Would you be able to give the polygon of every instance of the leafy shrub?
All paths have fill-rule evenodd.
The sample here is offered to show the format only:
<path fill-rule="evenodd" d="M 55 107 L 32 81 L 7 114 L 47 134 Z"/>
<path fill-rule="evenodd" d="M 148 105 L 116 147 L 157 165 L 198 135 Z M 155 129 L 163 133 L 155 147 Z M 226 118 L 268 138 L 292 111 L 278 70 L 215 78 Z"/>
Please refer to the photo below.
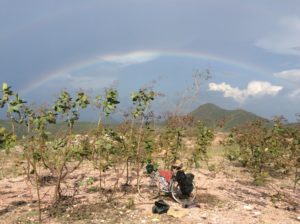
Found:
<path fill-rule="evenodd" d="M 16 136 L 15 136 L 11 133 L 7 133 L 6 129 L 2 127 L 0 127 L 0 150 L 3 149 L 7 151 L 5 152 L 9 152 L 10 149 L 15 145 L 16 141 Z"/>
<path fill-rule="evenodd" d="M 214 134 L 212 130 L 206 127 L 203 122 L 199 121 L 197 125 L 196 132 L 196 146 L 192 156 L 192 160 L 197 168 L 201 167 L 200 166 L 200 161 L 204 161 L 208 166 L 208 158 L 207 154 L 208 146 L 210 146 L 214 138 Z"/>
<path fill-rule="evenodd" d="M 260 185 L 266 182 L 268 175 L 286 175 L 290 173 L 294 173 L 294 190 L 299 181 L 300 153 L 300 139 L 299 130 L 287 126 L 282 117 L 275 117 L 273 121 L 273 126 L 269 128 L 264 127 L 260 121 L 251 122 L 237 128 L 233 129 L 224 145 L 231 146 L 227 152 L 227 159 L 234 161 L 238 161 L 245 167 L 249 168 L 256 184 Z M 237 144 L 238 148 L 233 147 Z"/>

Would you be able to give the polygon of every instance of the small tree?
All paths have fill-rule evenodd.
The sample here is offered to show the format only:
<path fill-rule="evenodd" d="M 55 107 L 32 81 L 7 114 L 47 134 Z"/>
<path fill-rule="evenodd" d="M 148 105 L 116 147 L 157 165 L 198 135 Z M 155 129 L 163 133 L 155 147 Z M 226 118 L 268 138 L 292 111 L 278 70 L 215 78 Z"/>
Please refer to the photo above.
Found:
<path fill-rule="evenodd" d="M 196 132 L 196 140 L 195 151 L 193 152 L 192 159 L 196 167 L 199 168 L 200 166 L 199 160 L 200 161 L 205 161 L 208 167 L 208 157 L 207 153 L 208 147 L 209 146 L 211 145 L 213 138 L 214 140 L 214 135 L 213 131 L 206 127 L 203 122 L 199 121 L 197 125 Z"/>
<path fill-rule="evenodd" d="M 45 149 L 45 144 L 48 139 L 48 133 L 46 132 L 46 128 L 48 124 L 56 122 L 56 118 L 53 112 L 47 110 L 43 110 L 38 114 L 34 113 L 33 110 L 27 108 L 25 111 L 25 115 L 24 117 L 28 118 L 24 121 L 28 128 L 28 135 L 24 142 L 24 155 L 27 161 L 28 166 L 27 173 L 29 179 L 30 177 L 29 171 L 31 166 L 34 176 L 34 180 L 37 193 L 38 200 L 39 216 L 39 220 L 41 223 L 41 206 L 40 185 L 40 176 L 39 171 L 41 166 L 46 168 L 50 168 L 46 165 L 45 154 L 46 150 Z"/>
<path fill-rule="evenodd" d="M 39 175 L 38 168 L 41 161 L 43 149 L 42 144 L 45 140 L 46 137 L 45 132 L 45 124 L 41 121 L 48 122 L 47 117 L 43 116 L 37 116 L 33 112 L 33 110 L 26 106 L 26 102 L 20 98 L 18 94 L 13 92 L 9 86 L 5 83 L 3 83 L 2 88 L 2 97 L 0 101 L 0 107 L 3 108 L 7 104 L 7 113 L 10 119 L 12 127 L 12 134 L 11 138 L 16 142 L 15 125 L 18 124 L 24 124 L 28 126 L 28 135 L 24 136 L 24 140 L 18 144 L 23 144 L 24 152 L 23 150 L 24 155 L 27 160 L 28 164 L 28 178 L 29 176 L 29 170 L 31 166 L 33 168 L 34 178 L 38 199 L 39 222 L 41 222 L 41 204 L 39 180 L 40 180 Z M 30 132 L 33 130 L 37 130 L 39 134 L 37 135 L 33 135 L 35 134 Z M 31 129 L 31 125 L 35 125 L 35 129 Z M 5 137 L 10 136 L 9 134 Z"/>
<path fill-rule="evenodd" d="M 291 157 L 293 162 L 294 170 L 294 191 L 296 191 L 296 188 L 299 181 L 300 183 L 300 119 L 298 119 L 298 126 L 293 133 L 293 140 L 291 150 Z M 300 114 L 297 114 L 298 118 L 300 118 Z"/>
<path fill-rule="evenodd" d="M 6 129 L 4 127 L 0 127 L 0 150 L 4 149 L 6 152 L 7 153 L 9 152 L 11 148 L 15 145 L 16 141 L 16 140 L 12 133 L 8 133 Z"/>
<path fill-rule="evenodd" d="M 93 158 L 95 165 L 99 171 L 99 183 L 100 191 L 102 188 L 102 173 L 111 165 L 110 154 L 114 154 L 114 149 L 113 139 L 109 135 L 110 131 L 102 129 L 102 117 L 104 116 L 107 118 L 115 111 L 119 103 L 118 98 L 118 92 L 114 89 L 110 88 L 105 91 L 105 97 L 97 96 L 95 98 L 94 103 L 96 107 L 99 111 L 99 115 L 96 133 L 96 140 L 93 148 L 94 150 L 94 158 Z"/>
<path fill-rule="evenodd" d="M 154 91 L 146 89 L 141 89 L 137 92 L 133 92 L 131 95 L 131 99 L 134 106 L 134 109 L 132 113 L 133 118 L 139 122 L 139 129 L 137 134 L 136 157 L 136 162 L 137 182 L 137 187 L 139 187 L 139 178 L 141 159 L 141 145 L 143 132 L 143 128 L 146 116 L 150 107 L 151 102 L 154 100 L 156 95 L 158 94 L 154 92 Z M 131 128 L 131 135 L 132 137 L 132 132 L 133 128 Z"/>
<path fill-rule="evenodd" d="M 130 164 L 134 159 L 136 155 L 137 138 L 137 134 L 136 133 L 138 132 L 135 126 L 133 126 L 133 121 L 131 121 L 125 120 L 122 124 L 118 126 L 118 132 L 120 135 L 120 140 L 123 150 L 123 154 L 122 154 L 126 161 L 126 180 L 125 187 L 126 185 L 128 186 L 130 181 L 129 172 L 129 168 Z"/>
<path fill-rule="evenodd" d="M 269 154 L 267 141 L 269 137 L 267 130 L 263 125 L 262 121 L 256 120 L 258 121 L 251 122 L 234 129 L 233 130 L 230 136 L 233 138 L 232 144 L 237 144 L 239 147 L 239 152 L 236 159 L 241 162 L 243 166 L 250 168 L 251 171 L 254 178 L 254 183 L 260 184 L 264 182 L 267 175 L 266 165 L 268 162 Z"/>
<path fill-rule="evenodd" d="M 15 145 L 16 141 L 15 137 L 11 134 L 13 133 L 8 133 L 6 129 L 2 127 L 0 127 L 0 165 L 0 179 L 3 175 L 4 177 L 4 169 L 7 159 L 5 158 L 10 151 L 11 148 Z M 4 153 L 2 154 L 2 150 L 5 151 L 5 156 Z M 3 157 L 1 156 L 3 155 Z"/>
<path fill-rule="evenodd" d="M 71 134 L 74 126 L 74 124 L 79 118 L 79 110 L 82 109 L 86 109 L 86 108 L 90 103 L 85 93 L 83 92 L 78 92 L 75 100 L 73 100 L 70 94 L 66 91 L 62 91 L 60 95 L 55 102 L 55 103 L 53 107 L 54 111 L 60 116 L 65 119 L 65 122 L 67 122 L 68 130 L 69 134 Z"/>
<path fill-rule="evenodd" d="M 112 88 L 110 88 L 105 91 L 105 97 L 104 99 L 99 95 L 95 97 L 94 103 L 96 107 L 99 111 L 98 125 L 98 129 L 100 127 L 104 112 L 105 117 L 109 117 L 116 109 L 117 105 L 121 102 L 118 101 L 118 91 Z"/>
<path fill-rule="evenodd" d="M 293 173 L 294 190 L 296 190 L 297 183 L 300 181 L 300 174 L 299 170 L 300 166 L 300 138 L 299 131 L 295 128 L 287 126 L 284 117 L 275 117 L 273 121 L 274 123 L 270 133 L 270 137 L 268 140 L 269 145 L 268 150 L 270 154 L 270 167 L 273 172 L 278 172 L 282 174 L 286 174 Z"/>
<path fill-rule="evenodd" d="M 22 110 L 23 109 L 26 102 L 20 98 L 18 94 L 13 92 L 10 87 L 7 83 L 3 83 L 2 86 L 2 96 L 0 99 L 0 108 L 4 108 L 6 105 L 7 109 L 7 114 L 9 119 L 11 123 L 11 127 L 12 135 L 15 139 L 16 137 L 15 125 L 23 123 Z"/>
<path fill-rule="evenodd" d="M 184 148 L 184 142 L 183 140 L 186 135 L 186 132 L 189 127 L 193 126 L 193 121 L 192 117 L 188 116 L 182 116 L 169 114 L 168 113 L 167 118 L 166 126 L 162 135 L 162 143 L 166 153 L 165 156 L 164 163 L 165 161 L 165 166 L 166 168 L 170 168 L 171 164 L 176 161 L 182 152 Z"/>
<path fill-rule="evenodd" d="M 163 137 L 165 142 L 166 153 L 164 161 L 165 162 L 165 166 L 166 168 L 170 168 L 171 164 L 177 160 L 179 156 L 179 152 L 182 150 L 183 146 L 183 144 L 184 130 L 181 128 L 180 127 L 174 128 L 167 126 L 164 133 Z"/>
<path fill-rule="evenodd" d="M 79 120 L 79 109 L 86 109 L 90 103 L 87 96 L 84 92 L 78 92 L 76 98 L 73 100 L 70 94 L 66 91 L 62 91 L 60 95 L 56 100 L 54 104 L 53 108 L 57 116 L 61 117 L 66 122 L 68 127 L 68 131 L 65 136 L 57 138 L 56 140 L 46 145 L 45 163 L 46 167 L 50 169 L 57 179 L 54 199 L 57 203 L 61 197 L 61 182 L 67 175 L 71 173 L 79 167 L 83 160 L 89 153 L 86 139 L 77 139 L 71 136 L 72 132 L 75 122 Z M 72 164 L 75 162 L 73 166 Z M 68 163 L 70 167 L 68 167 Z"/>

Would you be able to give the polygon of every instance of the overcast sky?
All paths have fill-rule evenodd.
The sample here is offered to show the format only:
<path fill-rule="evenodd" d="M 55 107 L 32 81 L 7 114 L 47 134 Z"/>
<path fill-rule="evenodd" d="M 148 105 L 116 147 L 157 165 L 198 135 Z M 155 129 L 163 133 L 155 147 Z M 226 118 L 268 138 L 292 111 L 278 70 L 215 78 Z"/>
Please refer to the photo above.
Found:
<path fill-rule="evenodd" d="M 236 0 L 144 0 L 101 1 L 97 0 L 81 1 L 77 0 L 43 1 L 0 0 L 0 82 L 7 82 L 27 100 L 40 103 L 53 101 L 53 95 L 58 93 L 63 88 L 70 90 L 84 89 L 91 93 L 101 92 L 105 86 L 115 85 L 119 90 L 123 101 L 128 101 L 128 93 L 156 79 L 155 89 L 166 94 L 165 101 L 173 101 L 192 83 L 192 74 L 199 70 L 211 69 L 212 78 L 201 85 L 202 90 L 198 98 L 199 103 L 211 102 L 229 109 L 240 107 L 268 118 L 277 115 L 284 115 L 290 120 L 295 120 L 295 114 L 300 111 L 300 0 L 254 0 L 250 1 Z"/>

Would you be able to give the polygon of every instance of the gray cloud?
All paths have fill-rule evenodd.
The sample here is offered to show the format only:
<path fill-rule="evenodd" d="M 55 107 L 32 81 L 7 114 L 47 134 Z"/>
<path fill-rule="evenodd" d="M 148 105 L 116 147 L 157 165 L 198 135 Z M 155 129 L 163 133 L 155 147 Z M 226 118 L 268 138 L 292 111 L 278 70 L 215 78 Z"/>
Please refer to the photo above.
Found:
<path fill-rule="evenodd" d="M 289 94 L 288 96 L 291 98 L 299 98 L 300 96 L 300 88 L 296 89 Z"/>
<path fill-rule="evenodd" d="M 269 76 L 263 78 L 256 74 L 246 74 L 255 76 L 250 80 L 265 80 L 272 84 L 275 76 L 271 75 L 277 71 L 289 71 L 296 68 L 299 60 L 299 35 L 300 2 L 292 0 L 280 1 L 268 0 L 264 1 L 256 0 L 251 1 L 233 0 L 224 1 L 214 0 L 193 0 L 183 1 L 179 0 L 151 1 L 130 0 L 118 1 L 100 1 L 96 0 L 82 1 L 78 0 L 46 1 L 28 0 L 24 1 L 8 0 L 1 0 L 0 5 L 0 82 L 7 82 L 19 91 L 41 79 L 58 71 L 65 71 L 55 76 L 55 81 L 60 80 L 59 86 L 67 83 L 72 88 L 83 86 L 87 88 L 96 88 L 98 83 L 109 83 L 113 80 L 120 79 L 121 72 L 123 81 L 128 79 L 130 71 L 135 82 L 142 83 L 147 80 L 146 76 L 154 73 L 161 74 L 162 65 L 152 64 L 150 68 L 138 62 L 149 62 L 156 55 L 128 55 L 128 52 L 187 52 L 208 54 L 227 59 L 236 63 L 252 64 L 254 68 L 262 68 Z M 124 70 L 103 70 L 91 69 L 90 74 L 88 68 L 74 72 L 64 69 L 71 65 L 77 65 L 92 58 L 100 58 L 108 55 L 112 56 L 106 58 L 112 65 L 134 67 L 123 75 Z M 237 75 L 235 79 L 229 81 L 219 73 L 217 83 L 224 82 L 232 88 L 245 84 L 244 75 Z M 187 73 L 181 66 L 177 66 L 181 61 L 172 61 L 176 71 L 172 70 L 172 65 L 167 69 L 163 71 L 172 74 L 176 73 L 179 77 Z M 49 85 L 39 86 L 35 91 L 43 91 L 45 95 L 53 91 L 58 82 L 54 82 L 49 79 Z M 245 98 L 245 93 L 243 89 L 238 89 L 241 100 Z M 221 69 L 226 65 L 213 62 Z M 41 97 L 33 92 L 29 96 Z M 286 89 L 282 79 L 280 85 Z M 183 84 L 178 80 L 177 87 Z M 119 58 L 115 55 L 129 56 Z M 191 67 L 189 71 L 198 67 Z M 211 65 L 206 60 L 204 63 Z"/>
<path fill-rule="evenodd" d="M 280 78 L 281 78 L 292 81 L 293 82 L 297 81 L 296 82 L 300 81 L 300 69 L 292 69 L 288 70 L 285 70 L 280 72 L 274 73 L 274 76 Z"/>
<path fill-rule="evenodd" d="M 0 1 L 0 73 L 3 78 L 22 86 L 22 83 L 31 81 L 51 70 L 55 70 L 68 64 L 75 63 L 94 56 L 145 50 L 200 51 L 208 52 L 222 56 L 250 60 L 254 60 L 258 56 L 252 54 L 251 43 L 270 25 L 276 16 L 276 11 L 272 14 L 266 4 L 258 4 L 259 1 L 251 3 L 247 3 L 239 1 L 198 1 L 192 0 L 188 2 L 182 1 L 111 1 L 107 2 L 99 1 L 62 1 L 58 4 L 50 1 L 37 1 L 29 0 L 25 2 L 11 1 Z M 260 63 L 258 59 L 255 63 Z"/>
<path fill-rule="evenodd" d="M 278 23 L 278 29 L 271 31 L 272 32 L 265 37 L 264 37 L 258 40 L 256 43 L 257 46 L 265 49 L 272 52 L 280 54 L 287 54 L 300 55 L 300 15 L 299 17 L 295 16 L 290 16 L 288 17 L 280 18 L 279 22 Z"/>

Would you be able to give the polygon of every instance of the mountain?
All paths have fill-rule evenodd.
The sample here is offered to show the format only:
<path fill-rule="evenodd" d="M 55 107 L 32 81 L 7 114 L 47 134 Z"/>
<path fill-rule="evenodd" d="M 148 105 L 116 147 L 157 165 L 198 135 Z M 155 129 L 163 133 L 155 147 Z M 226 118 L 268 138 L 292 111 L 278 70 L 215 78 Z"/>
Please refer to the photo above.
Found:
<path fill-rule="evenodd" d="M 193 111 L 189 113 L 196 121 L 199 120 L 204 121 L 205 125 L 211 128 L 216 128 L 221 121 L 224 125 L 222 129 L 224 131 L 230 131 L 234 127 L 250 121 L 259 120 L 263 121 L 268 127 L 272 123 L 266 119 L 256 115 L 255 114 L 241 109 L 231 110 L 227 110 L 210 103 L 208 103 L 198 107 L 198 108 Z M 88 122 L 80 121 L 75 123 L 74 129 L 74 133 L 84 133 L 96 128 L 97 124 L 94 122 Z M 67 127 L 65 122 L 59 122 L 55 125 L 48 125 L 47 131 L 51 132 L 56 134 L 61 132 L 66 131 Z M 19 137 L 26 132 L 26 127 L 17 125 L 16 131 Z M 4 127 L 8 130 L 11 130 L 11 126 L 9 121 L 5 120 L 0 120 L 0 126 Z M 111 119 L 111 120 L 104 119 L 102 123 L 107 124 L 111 126 L 115 126 L 119 123 L 115 120 Z M 165 122 L 162 122 L 161 125 L 165 125 Z"/>
<path fill-rule="evenodd" d="M 97 122 L 79 121 L 75 123 L 73 131 L 74 134 L 79 134 L 86 133 L 90 131 L 95 129 L 97 126 Z M 64 122 L 59 122 L 56 124 L 49 124 L 46 130 L 47 131 L 55 135 L 66 132 L 67 130 L 67 124 Z M 25 126 L 26 125 L 15 125 L 16 134 L 20 137 L 21 136 L 25 134 L 26 134 L 27 130 Z M 10 131 L 12 130 L 10 121 L 6 120 L 1 120 L 0 118 L 0 127 L 4 127 L 6 130 Z M 111 127 L 115 127 L 117 124 L 116 120 L 110 119 L 103 119 L 103 121 L 104 125 L 108 125 Z"/>
<path fill-rule="evenodd" d="M 218 126 L 218 124 L 222 122 L 224 125 L 223 129 L 224 131 L 228 131 L 232 129 L 234 127 L 250 121 L 259 120 L 260 120 L 266 124 L 266 125 L 270 124 L 270 121 L 255 114 L 241 109 L 231 110 L 227 110 L 210 103 L 208 103 L 200 106 L 189 114 L 190 115 L 196 120 L 200 120 L 204 122 L 206 126 L 211 127 L 209 128 L 214 128 Z"/>
<path fill-rule="evenodd" d="M 3 127 L 7 129 L 11 127 L 9 121 L 0 119 L 0 127 Z"/>

